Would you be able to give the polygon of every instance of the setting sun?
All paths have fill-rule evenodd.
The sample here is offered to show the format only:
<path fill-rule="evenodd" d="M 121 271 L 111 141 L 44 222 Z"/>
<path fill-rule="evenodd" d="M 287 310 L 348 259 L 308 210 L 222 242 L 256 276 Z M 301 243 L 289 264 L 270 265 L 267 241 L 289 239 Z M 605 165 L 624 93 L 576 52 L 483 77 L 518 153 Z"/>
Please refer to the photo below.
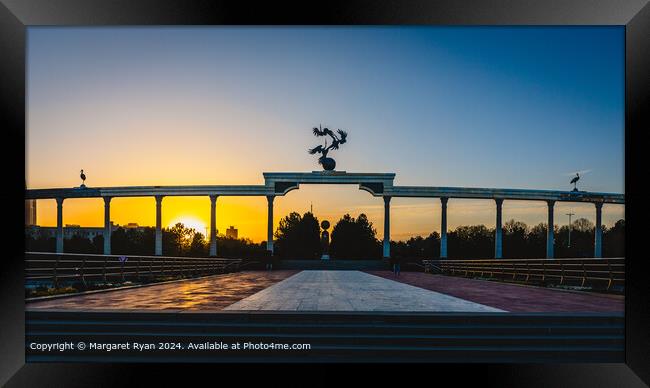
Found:
<path fill-rule="evenodd" d="M 173 220 L 169 223 L 168 227 L 172 227 L 178 223 L 182 223 L 185 227 L 194 229 L 198 232 L 203 234 L 207 238 L 208 233 L 207 226 L 204 222 L 196 218 L 189 216 L 182 216 Z"/>

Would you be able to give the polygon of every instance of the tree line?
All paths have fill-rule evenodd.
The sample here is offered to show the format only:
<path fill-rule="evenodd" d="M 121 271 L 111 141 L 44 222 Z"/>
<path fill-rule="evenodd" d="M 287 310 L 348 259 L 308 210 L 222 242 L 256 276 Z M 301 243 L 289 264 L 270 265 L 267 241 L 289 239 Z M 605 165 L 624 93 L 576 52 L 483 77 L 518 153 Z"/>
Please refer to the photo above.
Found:
<path fill-rule="evenodd" d="M 332 258 L 356 259 L 363 258 L 380 258 L 382 253 L 381 242 L 377 237 L 377 232 L 365 214 L 361 213 L 356 219 L 347 214 L 338 221 L 332 230 L 329 253 Z M 320 231 L 318 218 L 308 212 L 303 215 L 293 212 L 280 221 L 280 225 L 275 233 L 276 245 L 276 254 L 282 258 L 320 258 L 323 248 L 319 238 Z M 541 223 L 531 227 L 520 221 L 510 220 L 503 225 L 503 258 L 546 258 L 547 224 Z M 447 244 L 448 258 L 494 258 L 494 249 L 495 229 L 480 225 L 458 226 L 447 233 Z M 554 256 L 558 258 L 570 258 L 593 257 L 595 225 L 584 217 L 574 221 L 571 226 L 554 226 Z M 419 236 L 403 241 L 391 241 L 391 256 L 409 258 L 440 258 L 440 234 L 436 231 L 425 237 Z M 622 218 L 611 228 L 603 227 L 603 257 L 625 257 L 625 222 Z"/>
<path fill-rule="evenodd" d="M 278 257 L 286 259 L 319 259 L 323 252 L 320 222 L 311 212 L 302 214 L 292 212 L 281 219 L 274 234 L 275 242 L 274 251 Z M 381 259 L 382 247 L 375 228 L 364 213 L 355 218 L 346 213 L 331 229 L 329 252 L 330 257 L 342 259 Z M 522 222 L 509 219 L 503 226 L 503 258 L 542 258 L 546 256 L 547 224 L 541 223 L 530 227 Z M 448 258 L 494 258 L 494 229 L 482 225 L 458 226 L 447 233 L 447 244 Z M 567 225 L 555 228 L 554 254 L 556 258 L 583 257 L 594 257 L 594 223 L 581 217 L 572 223 L 569 242 L 569 229 Z M 203 234 L 180 223 L 168 228 L 163 228 L 163 256 L 184 256 L 207 257 L 209 253 L 209 243 Z M 111 250 L 113 254 L 154 255 L 155 228 L 129 229 L 120 227 L 111 234 Z M 391 253 L 392 257 L 415 258 L 440 258 L 440 233 L 433 232 L 425 237 L 413 237 L 405 241 L 391 241 Z M 265 242 L 255 243 L 248 239 L 233 239 L 219 235 L 216 240 L 219 257 L 236 258 L 260 258 L 268 256 Z M 625 221 L 621 219 L 610 228 L 603 227 L 603 257 L 625 257 Z M 69 253 L 103 253 L 103 235 L 98 235 L 91 240 L 77 235 L 64 241 L 64 252 Z M 48 236 L 32 236 L 28 234 L 26 238 L 26 250 L 55 252 L 56 239 Z"/>
<path fill-rule="evenodd" d="M 205 239 L 205 235 L 180 223 L 168 228 L 162 228 L 162 252 L 164 256 L 208 257 L 209 253 L 209 242 Z M 155 227 L 145 227 L 137 229 L 119 227 L 111 233 L 111 253 L 117 255 L 134 255 L 151 256 L 155 254 Z M 266 243 L 255 243 L 249 239 L 235 239 L 219 235 L 217 239 L 217 249 L 220 257 L 231 258 L 255 258 L 267 256 Z M 74 235 L 73 237 L 64 241 L 64 253 L 88 253 L 103 254 L 104 235 L 98 235 L 91 239 L 85 238 L 79 235 Z M 56 239 L 45 235 L 37 236 L 26 235 L 26 250 L 40 252 L 55 252 Z"/>
<path fill-rule="evenodd" d="M 510 220 L 503 225 L 502 246 L 502 258 L 546 258 L 547 224 L 541 223 L 531 227 L 520 221 Z M 448 258 L 465 259 L 475 258 L 480 259 L 494 258 L 495 228 L 489 228 L 484 225 L 474 225 L 470 226 L 460 226 L 447 233 L 447 246 Z M 593 223 L 586 219 L 582 218 L 572 222 L 569 242 L 569 226 L 554 227 L 554 258 L 581 258 L 594 257 L 594 248 L 595 228 Z M 436 231 L 426 237 L 413 237 L 406 241 L 391 241 L 391 255 L 396 257 L 415 258 L 440 258 L 440 234 Z M 625 257 L 625 221 L 621 218 L 610 228 L 603 226 L 603 239 L 602 244 L 604 257 Z"/>

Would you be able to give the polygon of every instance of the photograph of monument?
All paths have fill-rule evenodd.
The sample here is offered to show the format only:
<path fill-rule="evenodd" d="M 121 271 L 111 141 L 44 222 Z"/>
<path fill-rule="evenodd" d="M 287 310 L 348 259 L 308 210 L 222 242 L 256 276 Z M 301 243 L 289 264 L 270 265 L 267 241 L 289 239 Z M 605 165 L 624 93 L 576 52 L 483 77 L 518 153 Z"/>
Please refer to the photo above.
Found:
<path fill-rule="evenodd" d="M 341 355 L 342 349 L 363 357 L 397 351 L 436 357 L 438 348 L 476 347 L 475 361 L 512 360 L 522 346 L 539 360 L 555 360 L 563 346 L 567 359 L 615 362 L 623 355 L 625 264 L 624 28 L 618 27 L 49 27 L 28 27 L 25 223 L 25 305 L 29 320 L 27 337 L 33 344 L 64 329 L 72 336 L 92 336 L 88 343 L 107 343 L 110 333 L 132 333 L 118 325 L 158 321 L 166 329 L 141 327 L 144 334 L 172 338 L 182 345 L 163 360 L 184 361 L 183 357 L 206 357 L 219 362 L 217 352 L 189 356 L 184 335 L 204 335 L 207 342 L 225 338 L 286 343 L 299 354 Z M 109 356 L 101 347 L 57 353 L 27 346 L 28 362 Z M 104 314 L 125 314 L 122 323 L 102 329 L 89 329 Z M 260 335 L 272 317 L 278 337 Z M 128 351 L 109 353 L 113 360 L 130 360 Z M 363 335 L 348 327 L 351 319 L 363 330 Z M 405 341 L 389 342 L 386 332 Z"/>

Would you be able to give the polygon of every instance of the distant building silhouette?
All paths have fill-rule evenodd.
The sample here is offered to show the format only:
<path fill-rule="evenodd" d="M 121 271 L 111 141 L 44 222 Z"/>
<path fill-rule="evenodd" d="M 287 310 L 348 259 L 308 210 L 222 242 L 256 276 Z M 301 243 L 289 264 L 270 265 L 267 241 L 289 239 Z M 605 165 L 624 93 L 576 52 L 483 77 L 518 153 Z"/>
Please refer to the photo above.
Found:
<path fill-rule="evenodd" d="M 98 236 L 103 236 L 104 231 L 104 227 L 85 227 L 75 224 L 66 224 L 63 229 L 64 239 L 69 239 L 76 235 L 77 236 L 91 240 Z M 56 238 L 56 227 L 30 225 L 26 225 L 26 234 L 34 238 L 46 237 Z M 142 231 L 147 228 L 140 226 L 136 223 L 128 223 L 122 226 L 111 222 L 111 231 L 114 232 L 120 227 L 127 230 L 135 230 Z"/>
<path fill-rule="evenodd" d="M 36 206 L 36 200 L 25 200 L 25 225 L 28 226 L 34 226 L 37 224 L 36 211 L 37 207 Z"/>
<path fill-rule="evenodd" d="M 226 237 L 229 238 L 238 239 L 238 229 L 234 228 L 234 226 L 230 226 L 226 231 Z"/>

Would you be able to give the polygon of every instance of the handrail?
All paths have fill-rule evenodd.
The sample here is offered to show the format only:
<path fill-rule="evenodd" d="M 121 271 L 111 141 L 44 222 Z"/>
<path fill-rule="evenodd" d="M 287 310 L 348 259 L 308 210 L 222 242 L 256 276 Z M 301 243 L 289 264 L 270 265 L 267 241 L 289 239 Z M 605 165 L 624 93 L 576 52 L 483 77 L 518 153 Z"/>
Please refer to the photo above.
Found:
<path fill-rule="evenodd" d="M 84 257 L 98 257 L 96 258 L 114 257 L 118 258 L 123 256 L 130 257 L 158 259 L 165 258 L 169 259 L 190 260 L 204 260 L 208 261 L 216 259 L 227 260 L 241 260 L 239 259 L 213 258 L 197 257 L 173 256 L 157 256 L 130 254 L 116 254 L 106 255 L 102 254 L 68 253 L 40 252 L 27 251 L 24 255 L 32 255 L 55 256 Z"/>
<path fill-rule="evenodd" d="M 575 261 L 580 262 L 584 261 L 605 262 L 609 260 L 613 260 L 616 261 L 621 260 L 625 260 L 625 258 L 557 258 L 553 259 L 535 258 L 525 258 L 519 259 L 513 258 L 505 258 L 501 259 L 424 259 L 421 261 L 433 261 L 456 262 L 518 262 L 518 263 L 527 261 L 550 262 L 562 262 Z"/>
<path fill-rule="evenodd" d="M 46 252 L 25 252 L 26 274 L 25 279 L 36 281 L 51 280 L 53 285 L 57 288 L 61 280 L 68 279 L 76 279 L 85 284 L 88 279 L 101 279 L 106 282 L 112 278 L 123 282 L 129 279 L 136 279 L 141 280 L 143 276 L 152 279 L 158 276 L 167 276 L 173 274 L 186 277 L 190 275 L 212 274 L 239 271 L 242 259 L 187 257 L 153 256 L 127 255 L 106 255 L 66 253 L 62 254 Z"/>
<path fill-rule="evenodd" d="M 615 283 L 624 286 L 625 280 L 625 258 L 569 258 L 566 259 L 432 259 L 421 260 L 427 273 L 433 269 L 438 273 L 454 275 L 473 276 L 478 275 L 482 277 L 488 272 L 492 278 L 503 278 L 512 281 L 521 281 L 525 283 L 541 282 L 554 283 L 559 279 L 558 284 L 562 285 L 573 280 L 575 284 L 583 287 L 588 283 L 594 288 L 604 288 L 609 291 Z"/>

